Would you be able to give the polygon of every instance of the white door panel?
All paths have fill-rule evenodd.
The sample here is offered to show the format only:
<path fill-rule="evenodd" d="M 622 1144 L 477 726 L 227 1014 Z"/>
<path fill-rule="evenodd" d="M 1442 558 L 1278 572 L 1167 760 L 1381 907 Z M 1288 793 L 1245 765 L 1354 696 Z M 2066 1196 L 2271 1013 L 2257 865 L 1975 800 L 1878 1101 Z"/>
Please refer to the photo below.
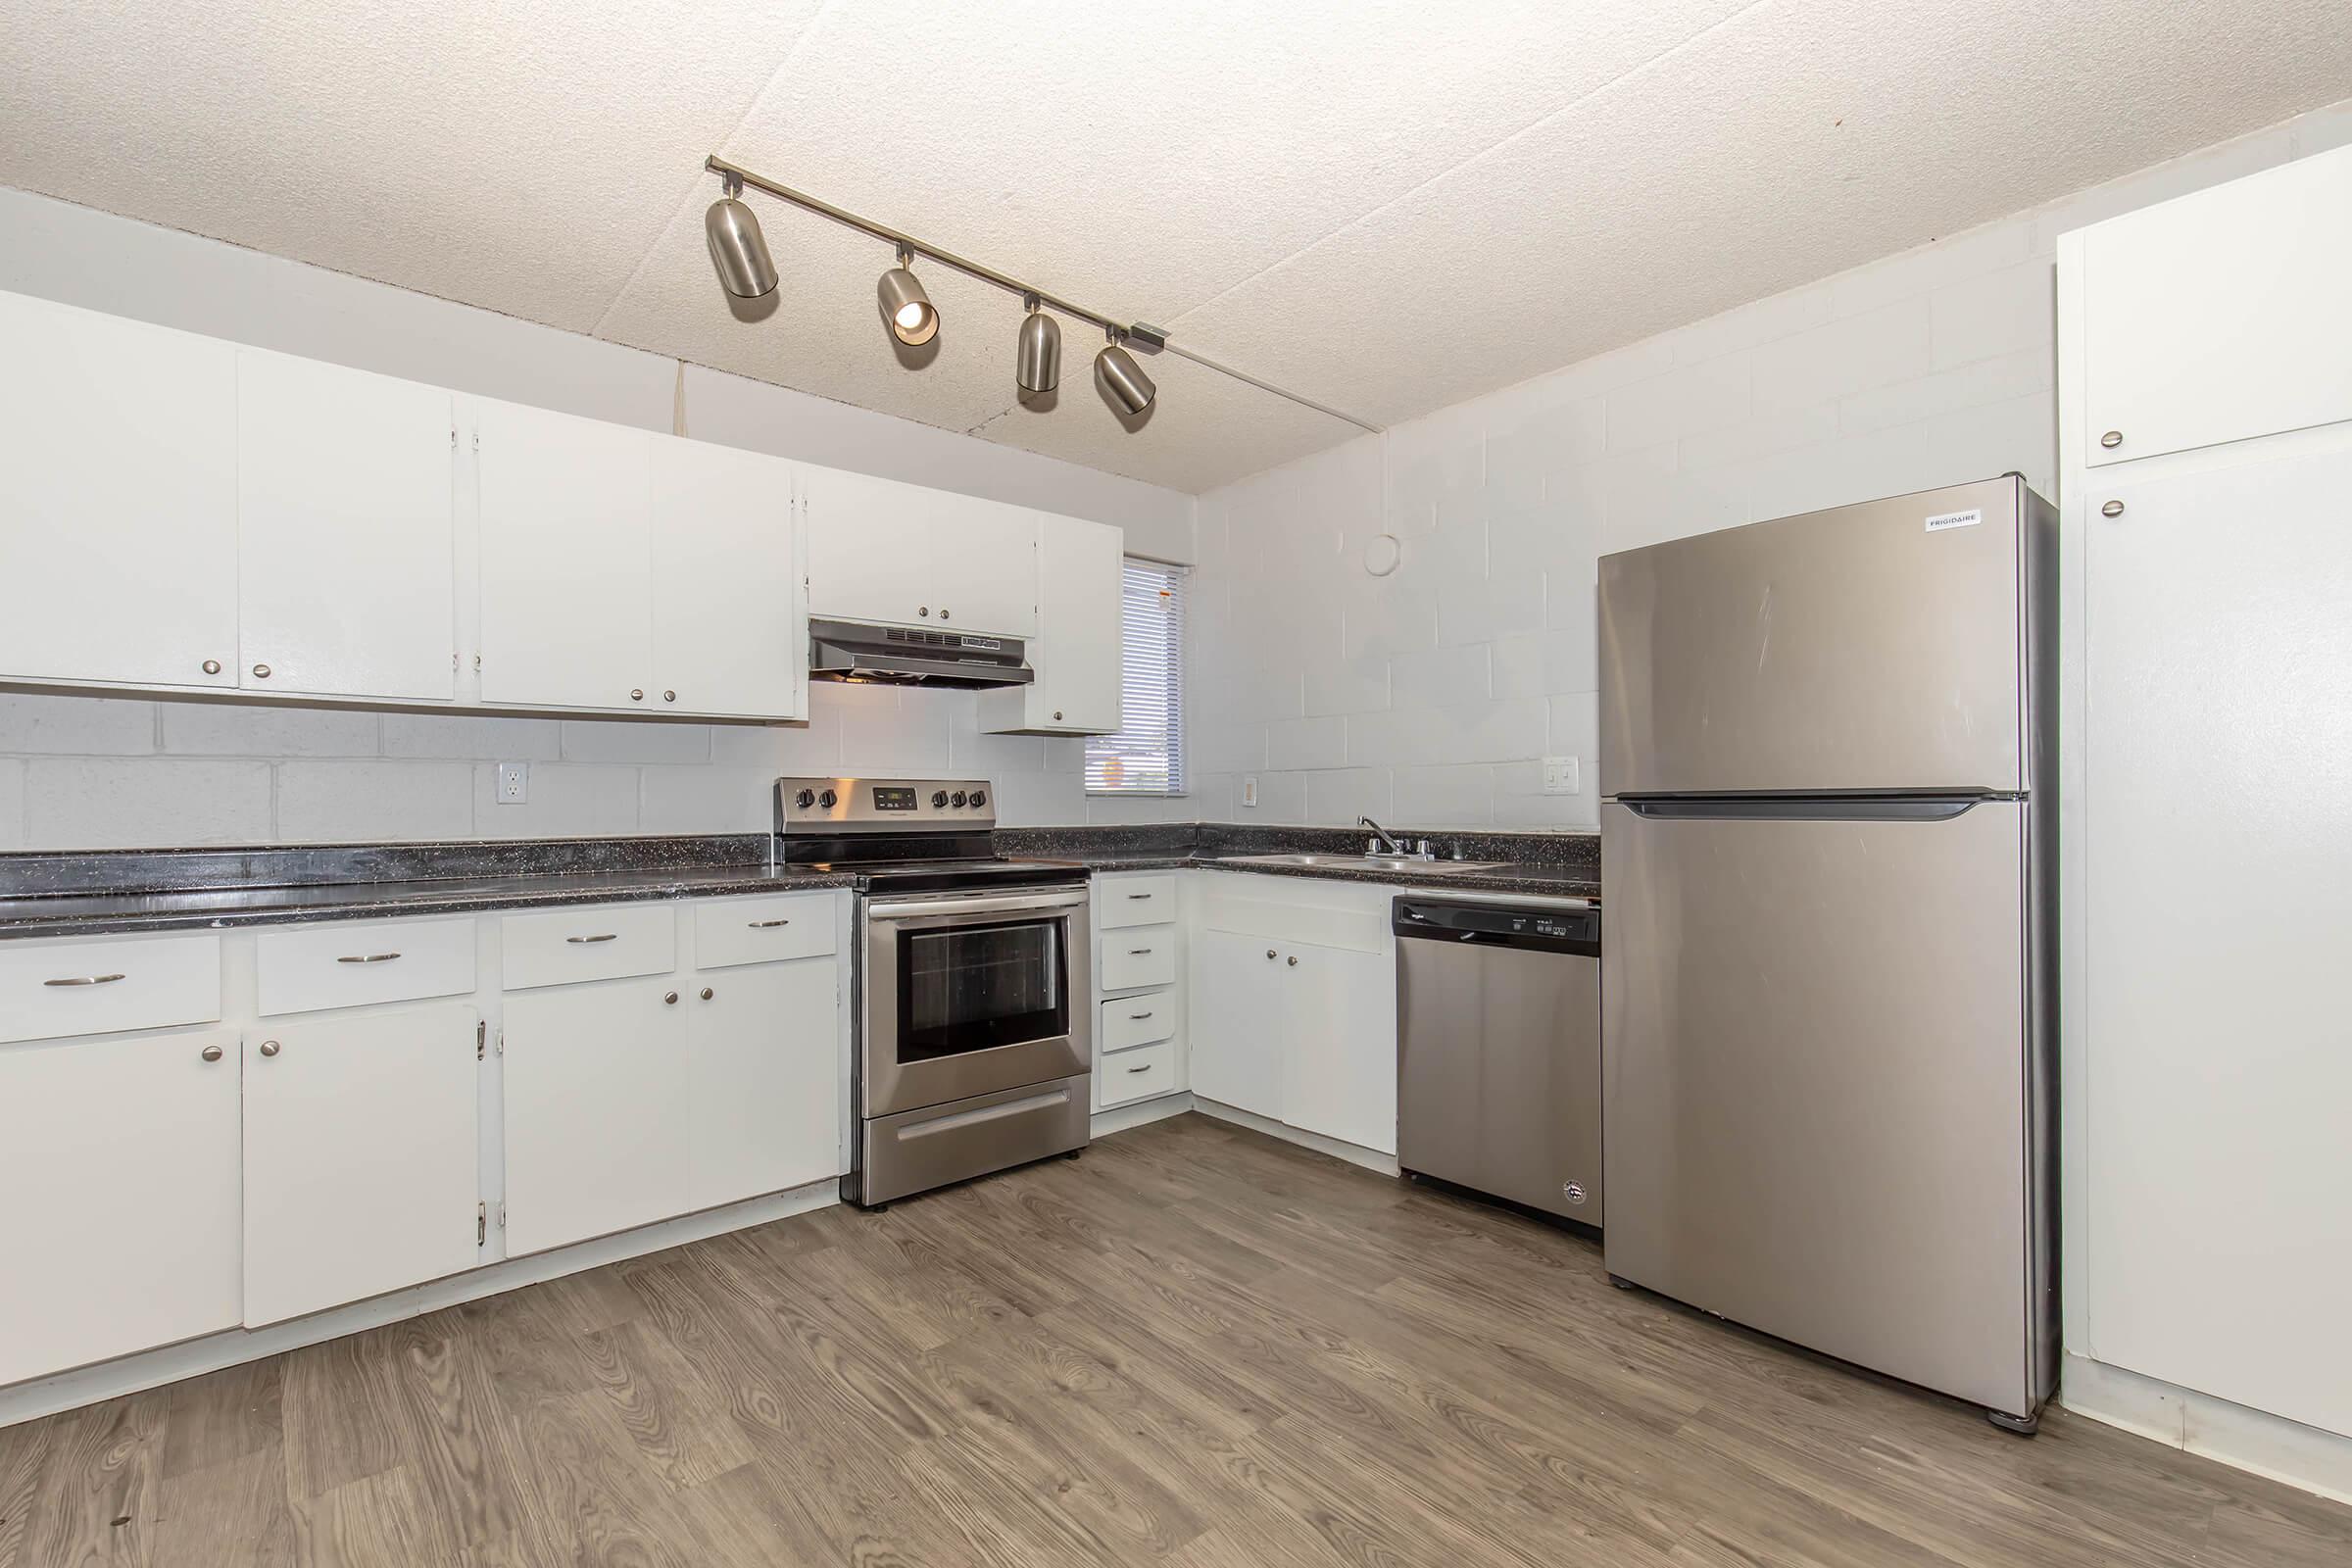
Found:
<path fill-rule="evenodd" d="M 930 514 L 919 488 L 837 469 L 805 465 L 800 466 L 808 528 L 808 613 L 821 617 L 907 624 L 930 624 Z"/>
<path fill-rule="evenodd" d="M 705 972 L 694 977 L 690 1002 L 691 1207 L 701 1209 L 842 1174 L 840 1140 L 841 1056 L 836 964 L 830 956 Z"/>
<path fill-rule="evenodd" d="M 795 555 L 792 466 L 765 455 L 656 435 L 651 448 L 653 678 L 660 688 L 647 696 L 664 711 L 782 718 L 802 717 L 808 642 Z"/>
<path fill-rule="evenodd" d="M 1281 950 L 1273 943 L 1242 933 L 1206 929 L 1196 943 L 1190 1064 L 1191 1085 L 1197 1096 L 1281 1120 L 1291 1025 L 1276 972 L 1281 965 Z"/>

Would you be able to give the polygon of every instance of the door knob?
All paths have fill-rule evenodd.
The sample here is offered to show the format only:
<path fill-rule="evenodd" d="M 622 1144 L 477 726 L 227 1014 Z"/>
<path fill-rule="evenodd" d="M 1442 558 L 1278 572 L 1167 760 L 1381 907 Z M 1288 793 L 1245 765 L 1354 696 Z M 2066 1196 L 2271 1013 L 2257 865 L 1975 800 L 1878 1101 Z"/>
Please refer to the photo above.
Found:
<path fill-rule="evenodd" d="M 700 995 L 701 999 L 707 1001 L 712 1000 L 714 993 L 713 988 L 706 987 L 701 990 Z"/>
<path fill-rule="evenodd" d="M 1062 720 L 1064 715 L 1062 710 L 1054 710 L 1054 719 L 1058 722 Z"/>
<path fill-rule="evenodd" d="M 675 1004 L 679 999 L 678 993 L 673 991 L 665 994 L 663 1000 L 666 1004 Z"/>
<path fill-rule="evenodd" d="M 222 667 L 219 660 L 209 659 L 203 662 L 201 667 L 203 672 L 208 675 L 217 675 L 220 673 Z"/>
<path fill-rule="evenodd" d="M 630 694 L 631 701 L 642 701 L 644 697 L 644 692 L 642 688 L 631 689 Z"/>
<path fill-rule="evenodd" d="M 2103 448 L 2112 449 L 2120 446 L 2123 438 L 2121 430 L 2111 430 L 2106 432 L 2101 436 L 2100 443 Z"/>
<path fill-rule="evenodd" d="M 256 677 L 265 679 L 269 678 L 271 672 L 270 667 L 266 663 L 257 663 L 252 667 L 252 672 Z"/>
<path fill-rule="evenodd" d="M 939 612 L 938 618 L 944 620 L 950 617 L 950 612 L 946 608 L 942 608 Z"/>
<path fill-rule="evenodd" d="M 664 690 L 663 695 L 663 702 L 674 702 L 676 699 L 676 694 L 674 690 Z"/>
<path fill-rule="evenodd" d="M 279 1054 L 281 1048 L 279 1042 L 272 1040 L 266 1040 L 259 1047 L 260 1054 L 265 1057 L 274 1057 Z"/>
<path fill-rule="evenodd" d="M 1266 951 L 1265 956 L 1269 960 L 1274 959 L 1277 956 L 1276 951 L 1270 949 Z"/>
<path fill-rule="evenodd" d="M 2113 517 L 2123 514 L 2126 506 L 2119 500 L 2110 499 L 2101 508 L 2102 514 L 2108 517 Z"/>
<path fill-rule="evenodd" d="M 218 1045 L 207 1045 L 200 1053 L 202 1059 L 206 1062 L 211 1063 L 220 1061 L 222 1057 L 222 1049 Z"/>
<path fill-rule="evenodd" d="M 1287 961 L 1289 966 L 1294 967 L 1298 966 L 1298 960 L 1297 956 L 1293 955 Z"/>

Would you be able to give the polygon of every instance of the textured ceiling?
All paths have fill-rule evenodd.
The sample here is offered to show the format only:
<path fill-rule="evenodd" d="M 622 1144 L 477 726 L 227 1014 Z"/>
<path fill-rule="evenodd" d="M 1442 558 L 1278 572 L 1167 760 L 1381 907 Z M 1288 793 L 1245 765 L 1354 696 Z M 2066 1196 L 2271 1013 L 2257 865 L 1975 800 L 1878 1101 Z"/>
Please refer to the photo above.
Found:
<path fill-rule="evenodd" d="M 754 193 L 783 282 L 766 314 L 740 319 L 713 280 L 700 231 L 710 151 L 1124 317 L 1154 320 L 1197 349 L 1387 424 L 2274 122 L 2345 94 L 2352 70 L 2342 0 L 1534 0 L 954 4 L 868 0 L 483 0 L 322 6 L 315 0 L 13 0 L 0 14 L 0 181 L 553 324 L 1191 491 L 1344 440 L 1353 429 L 1164 355 L 1148 363 L 1163 396 L 1140 427 L 1122 426 L 1091 386 L 1092 331 L 1066 322 L 1064 385 L 1051 408 L 1020 405 L 1010 379 L 1018 301 L 932 265 L 921 269 L 945 324 L 929 351 L 895 350 L 873 305 L 884 246 Z"/>

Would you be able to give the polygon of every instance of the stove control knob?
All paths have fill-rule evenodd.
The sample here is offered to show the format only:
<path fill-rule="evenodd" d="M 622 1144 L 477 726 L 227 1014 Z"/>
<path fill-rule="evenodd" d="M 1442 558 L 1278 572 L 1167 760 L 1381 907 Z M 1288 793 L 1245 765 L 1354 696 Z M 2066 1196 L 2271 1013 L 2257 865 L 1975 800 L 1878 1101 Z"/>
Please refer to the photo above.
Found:
<path fill-rule="evenodd" d="M 970 793 L 969 802 L 970 806 L 976 808 L 984 807 L 987 803 L 987 797 L 985 792 L 976 790 Z"/>
<path fill-rule="evenodd" d="M 950 798 L 951 805 L 956 808 L 963 808 L 967 803 L 966 793 L 957 789 Z"/>
<path fill-rule="evenodd" d="M 817 805 L 824 808 L 832 808 L 838 802 L 838 797 L 835 791 L 829 788 L 822 791 L 817 798 Z"/>
<path fill-rule="evenodd" d="M 813 806 L 815 801 L 815 795 L 813 791 L 805 788 L 798 791 L 794 798 L 794 804 L 796 808 L 805 809 Z"/>
<path fill-rule="evenodd" d="M 934 809 L 943 808 L 949 804 L 949 797 L 946 791 L 935 791 L 930 798 L 930 804 Z"/>

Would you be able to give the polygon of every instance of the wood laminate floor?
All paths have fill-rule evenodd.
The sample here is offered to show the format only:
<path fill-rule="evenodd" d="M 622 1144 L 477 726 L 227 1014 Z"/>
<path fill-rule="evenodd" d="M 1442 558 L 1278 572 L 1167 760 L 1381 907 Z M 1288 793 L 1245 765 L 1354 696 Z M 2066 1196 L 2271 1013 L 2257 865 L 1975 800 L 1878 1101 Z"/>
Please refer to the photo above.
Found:
<path fill-rule="evenodd" d="M 1163 1562 L 1177 1568 L 1440 1565 L 2160 1565 L 2280 1568 L 2352 1563 L 2352 1511 L 2054 1410 L 2032 1442 L 1995 1432 L 1976 1411 L 1841 1368 L 1607 1283 L 1597 1247 L 1550 1228 L 1192 1115 L 1108 1138 L 1087 1152 L 866 1214 L 837 1207 L 569 1278 L 0 1433 L 0 1565 L 1040 1565 Z"/>

